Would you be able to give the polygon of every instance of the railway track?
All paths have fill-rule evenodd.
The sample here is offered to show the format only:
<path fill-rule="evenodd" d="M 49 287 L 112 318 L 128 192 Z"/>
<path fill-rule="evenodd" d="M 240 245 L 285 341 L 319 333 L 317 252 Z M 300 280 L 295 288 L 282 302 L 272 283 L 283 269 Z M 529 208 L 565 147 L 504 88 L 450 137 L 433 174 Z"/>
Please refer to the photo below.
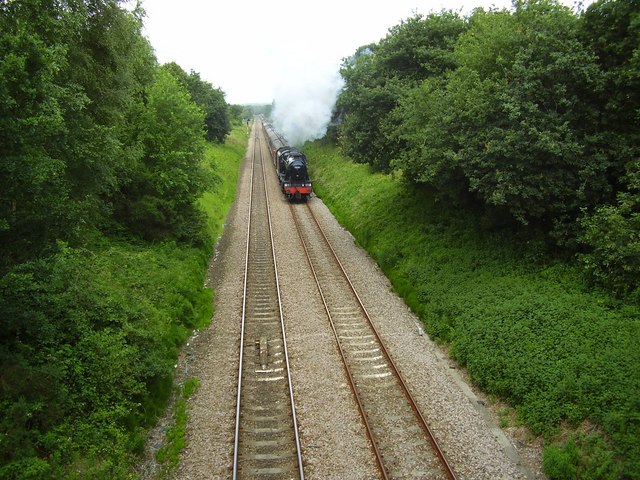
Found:
<path fill-rule="evenodd" d="M 233 479 L 304 479 L 300 446 L 281 302 L 281 298 L 273 240 L 264 168 L 271 170 L 271 164 L 263 162 L 263 143 L 254 125 L 251 152 L 251 198 L 249 202 L 250 215 L 247 230 L 243 294 L 242 321 L 239 358 L 233 469 Z"/>
<path fill-rule="evenodd" d="M 363 304 L 317 220 L 309 203 L 296 205 L 290 204 L 290 209 L 336 340 L 352 390 L 358 404 L 379 470 L 382 478 L 456 479 L 455 475 L 442 452 L 378 334 Z"/>

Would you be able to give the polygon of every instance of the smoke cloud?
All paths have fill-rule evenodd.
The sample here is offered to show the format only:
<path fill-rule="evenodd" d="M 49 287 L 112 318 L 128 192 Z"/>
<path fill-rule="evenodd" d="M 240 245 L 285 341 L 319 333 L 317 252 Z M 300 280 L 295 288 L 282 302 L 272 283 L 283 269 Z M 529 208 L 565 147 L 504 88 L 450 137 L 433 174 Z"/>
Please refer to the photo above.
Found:
<path fill-rule="evenodd" d="M 337 97 L 343 85 L 343 80 L 334 66 L 330 68 L 322 68 L 317 66 L 311 68 L 289 69 L 285 68 L 286 74 L 277 85 L 275 92 L 275 105 L 272 114 L 273 125 L 278 132 L 282 133 L 291 145 L 300 146 L 306 141 L 320 138 L 325 135 Z"/>

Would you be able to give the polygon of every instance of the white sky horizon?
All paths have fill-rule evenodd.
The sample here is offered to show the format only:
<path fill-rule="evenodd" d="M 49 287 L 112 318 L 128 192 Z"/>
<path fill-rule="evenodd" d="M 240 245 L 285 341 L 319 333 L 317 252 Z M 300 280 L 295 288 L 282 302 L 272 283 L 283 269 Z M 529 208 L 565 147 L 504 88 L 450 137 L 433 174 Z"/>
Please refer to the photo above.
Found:
<path fill-rule="evenodd" d="M 358 47 L 379 41 L 386 36 L 390 28 L 415 15 L 452 9 L 466 16 L 476 7 L 510 8 L 512 0 L 464 0 L 454 3 L 448 0 L 439 1 L 397 0 L 375 5 L 364 0 L 325 0 L 321 3 L 287 0 L 258 1 L 254 0 L 216 2 L 209 0 L 142 0 L 141 4 L 146 13 L 143 33 L 149 40 L 161 64 L 174 61 L 188 72 L 194 69 L 203 79 L 225 92 L 227 104 L 271 103 L 276 96 L 276 92 L 291 83 L 297 73 L 307 81 L 315 75 L 331 75 L 338 71 L 343 59 L 353 54 Z"/>

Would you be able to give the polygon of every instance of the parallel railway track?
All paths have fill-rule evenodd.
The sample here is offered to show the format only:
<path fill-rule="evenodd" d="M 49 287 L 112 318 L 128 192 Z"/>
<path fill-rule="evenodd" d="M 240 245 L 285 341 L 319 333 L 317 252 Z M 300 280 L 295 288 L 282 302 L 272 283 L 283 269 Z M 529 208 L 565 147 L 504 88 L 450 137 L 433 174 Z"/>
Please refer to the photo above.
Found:
<path fill-rule="evenodd" d="M 254 126 L 253 145 L 251 157 L 251 198 L 249 202 L 250 215 L 247 230 L 243 294 L 242 322 L 239 359 L 233 467 L 233 479 L 304 479 L 299 436 L 291 380 L 275 253 L 274 248 L 264 168 L 271 170 L 271 164 L 263 162 L 263 143 Z"/>
<path fill-rule="evenodd" d="M 254 127 L 252 139 L 250 219 L 247 229 L 240 352 L 239 359 L 233 470 L 233 478 L 270 479 L 304 479 L 303 463 L 287 352 L 286 337 L 267 189 L 266 175 L 273 174 L 272 163 L 263 161 L 262 129 Z M 290 210 L 340 353 L 380 474 L 382 479 L 457 479 L 388 352 L 346 272 L 317 220 L 309 203 L 290 205 Z"/>
<path fill-rule="evenodd" d="M 388 352 L 347 274 L 316 218 L 310 205 L 289 205 L 294 220 L 337 344 L 354 395 L 358 404 L 379 470 L 382 478 L 456 479 L 455 475 Z"/>

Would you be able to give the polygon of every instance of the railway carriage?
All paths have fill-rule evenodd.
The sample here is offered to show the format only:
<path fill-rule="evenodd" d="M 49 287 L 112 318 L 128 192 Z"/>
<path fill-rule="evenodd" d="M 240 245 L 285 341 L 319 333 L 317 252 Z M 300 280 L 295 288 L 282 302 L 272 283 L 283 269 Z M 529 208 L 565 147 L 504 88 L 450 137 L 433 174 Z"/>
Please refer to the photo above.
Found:
<path fill-rule="evenodd" d="M 308 174 L 307 164 L 307 160 L 304 154 L 297 149 L 289 145 L 285 138 L 276 132 L 274 128 L 268 123 L 263 123 L 264 130 L 268 139 L 272 160 L 278 176 L 281 190 L 286 197 L 290 200 L 306 200 L 313 191 L 312 184 Z"/>

